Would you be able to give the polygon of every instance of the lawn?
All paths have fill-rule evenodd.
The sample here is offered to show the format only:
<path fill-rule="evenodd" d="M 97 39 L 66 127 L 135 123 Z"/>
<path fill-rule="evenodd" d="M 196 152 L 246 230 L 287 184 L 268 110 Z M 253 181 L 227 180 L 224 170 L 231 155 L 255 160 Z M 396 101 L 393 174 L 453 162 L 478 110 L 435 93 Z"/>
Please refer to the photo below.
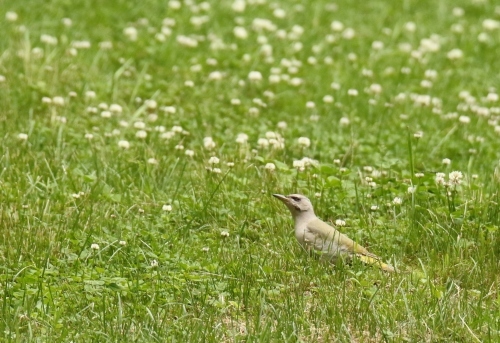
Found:
<path fill-rule="evenodd" d="M 18 342 L 500 342 L 500 58 L 500 5 L 491 0 L 317 1 L 284 0 L 178 1 L 21 0 L 0 2 L 0 341 Z M 301 193 L 311 199 L 317 215 L 397 268 L 396 274 L 359 263 L 327 265 L 305 252 L 294 238 L 292 216 L 273 194 Z"/>

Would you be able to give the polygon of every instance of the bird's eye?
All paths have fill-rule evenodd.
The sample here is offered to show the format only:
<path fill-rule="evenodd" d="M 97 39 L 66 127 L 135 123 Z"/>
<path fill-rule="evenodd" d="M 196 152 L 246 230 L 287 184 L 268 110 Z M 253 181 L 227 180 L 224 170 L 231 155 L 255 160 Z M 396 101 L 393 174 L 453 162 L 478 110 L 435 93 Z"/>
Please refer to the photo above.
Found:
<path fill-rule="evenodd" d="M 301 200 L 301 198 L 294 196 L 290 197 L 293 198 L 291 199 L 297 202 L 300 202 Z"/>

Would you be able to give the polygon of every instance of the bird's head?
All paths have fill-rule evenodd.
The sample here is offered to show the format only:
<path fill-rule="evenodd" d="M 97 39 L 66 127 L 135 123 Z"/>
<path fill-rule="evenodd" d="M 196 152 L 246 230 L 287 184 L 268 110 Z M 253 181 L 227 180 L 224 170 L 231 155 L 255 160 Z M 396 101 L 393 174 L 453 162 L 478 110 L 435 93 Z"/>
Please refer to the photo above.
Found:
<path fill-rule="evenodd" d="M 279 194 L 273 194 L 273 196 L 277 198 L 283 202 L 287 206 L 294 217 L 306 213 L 310 214 L 314 214 L 313 206 L 311 202 L 308 198 L 303 195 L 299 194 L 292 194 L 287 196 Z"/>

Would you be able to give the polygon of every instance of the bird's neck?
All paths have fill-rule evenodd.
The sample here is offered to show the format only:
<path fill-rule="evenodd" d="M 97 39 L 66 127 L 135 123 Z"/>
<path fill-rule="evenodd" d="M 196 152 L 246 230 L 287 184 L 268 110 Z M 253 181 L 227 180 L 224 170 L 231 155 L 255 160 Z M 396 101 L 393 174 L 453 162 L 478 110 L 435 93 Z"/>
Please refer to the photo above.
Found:
<path fill-rule="evenodd" d="M 302 212 L 294 214 L 294 218 L 295 226 L 299 226 L 304 225 L 317 218 L 314 212 L 312 211 L 308 211 L 306 212 Z"/>

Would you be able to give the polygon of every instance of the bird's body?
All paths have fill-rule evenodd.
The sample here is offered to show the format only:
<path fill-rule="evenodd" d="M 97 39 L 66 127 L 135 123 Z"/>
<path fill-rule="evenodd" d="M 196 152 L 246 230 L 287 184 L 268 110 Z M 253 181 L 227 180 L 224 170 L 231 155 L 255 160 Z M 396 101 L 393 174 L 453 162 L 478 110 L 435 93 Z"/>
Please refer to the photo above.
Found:
<path fill-rule="evenodd" d="M 345 257 L 349 258 L 356 257 L 363 262 L 369 264 L 379 266 L 383 271 L 393 272 L 395 271 L 393 267 L 381 261 L 381 259 L 337 230 L 333 227 L 316 217 L 311 202 L 307 197 L 297 194 L 286 196 L 278 194 L 273 195 L 282 201 L 289 209 L 294 219 L 295 225 L 295 237 L 302 246 L 308 250 L 312 249 L 321 253 L 323 258 L 334 261 L 339 257 Z"/>

